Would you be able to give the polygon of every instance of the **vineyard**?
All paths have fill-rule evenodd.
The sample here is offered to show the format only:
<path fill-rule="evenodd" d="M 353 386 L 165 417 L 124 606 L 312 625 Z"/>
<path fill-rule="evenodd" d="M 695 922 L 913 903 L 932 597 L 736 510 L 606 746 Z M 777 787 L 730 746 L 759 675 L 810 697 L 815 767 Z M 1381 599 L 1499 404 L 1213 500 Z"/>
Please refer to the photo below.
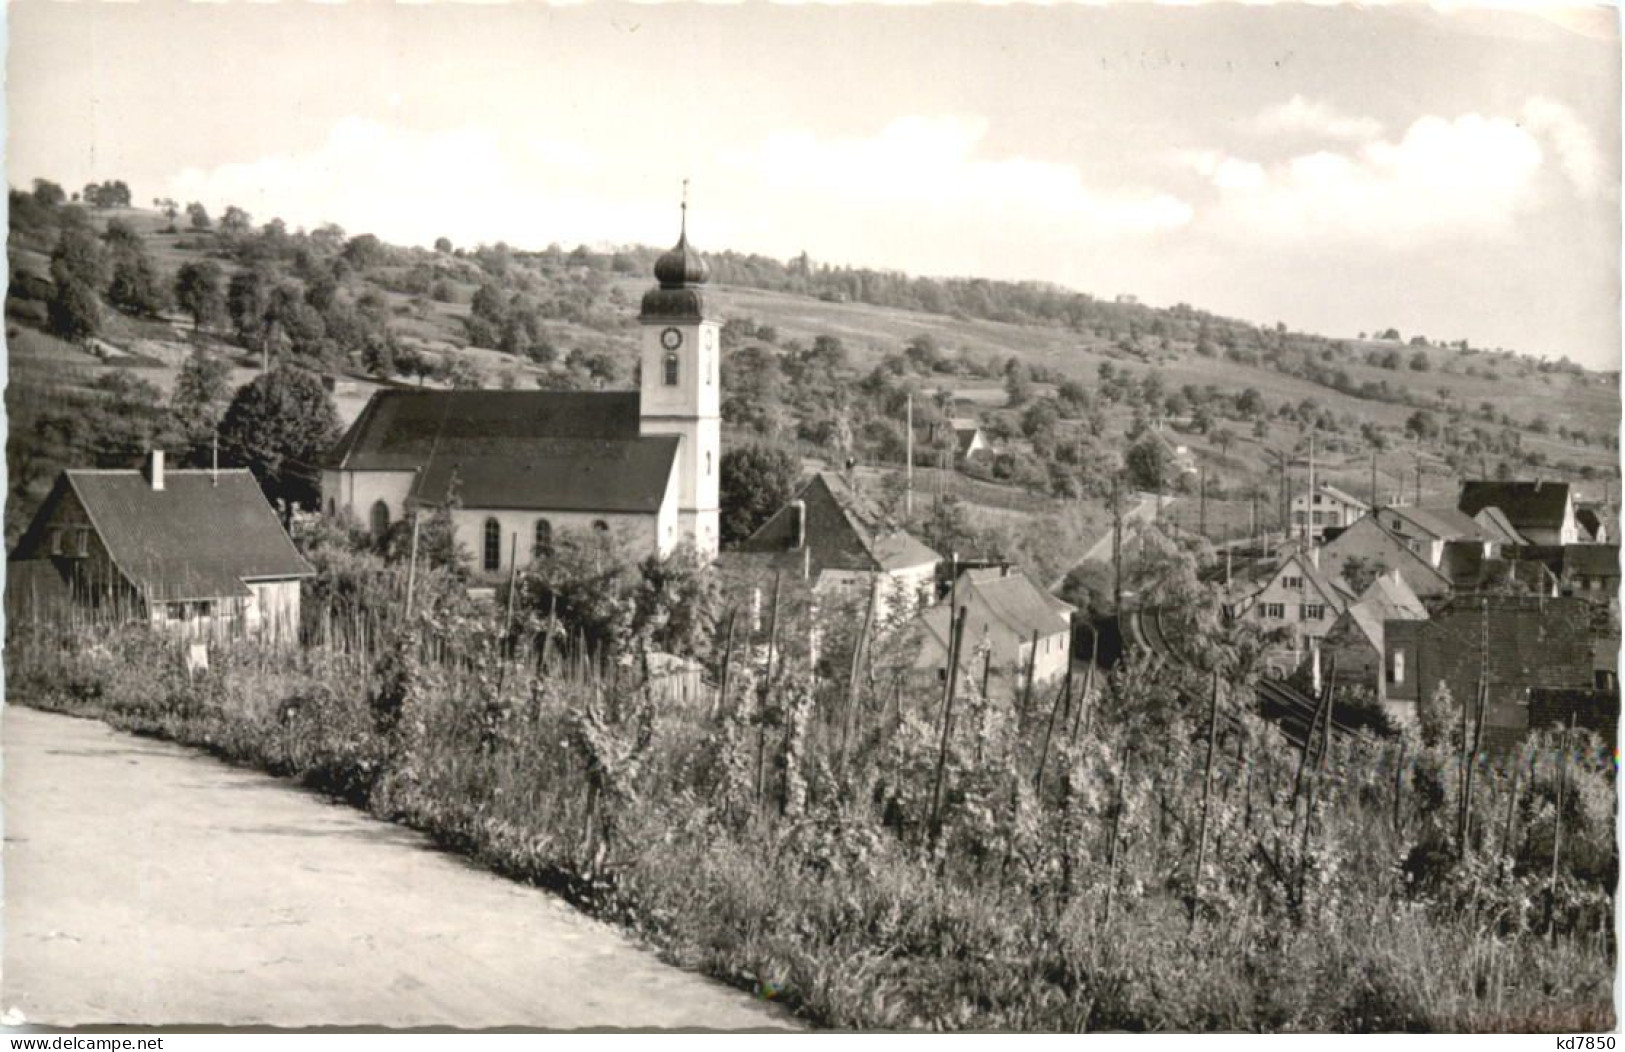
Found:
<path fill-rule="evenodd" d="M 1385 740 L 1319 726 L 1295 745 L 1254 713 L 1254 639 L 1192 614 L 1189 668 L 1142 665 L 1012 691 L 968 640 L 947 684 L 900 674 L 891 634 L 864 614 L 818 617 L 788 583 L 755 616 L 744 605 L 723 616 L 704 696 L 683 704 L 664 697 L 649 669 L 647 642 L 614 656 L 532 614 L 478 609 L 421 579 L 412 611 L 398 575 L 307 603 L 306 643 L 291 653 L 240 642 L 214 647 L 211 669 L 188 673 L 177 645 L 142 629 L 8 619 L 9 697 L 188 743 L 301 782 L 431 836 L 493 870 L 547 886 L 641 936 L 671 960 L 785 1003 L 814 1025 L 842 1028 L 1236 1031 L 1593 1031 L 1613 1028 L 1615 792 L 1611 753 L 1586 732 L 1532 737 L 1518 756 L 1465 758 L 1459 705 L 1436 695 L 1431 725 Z"/>

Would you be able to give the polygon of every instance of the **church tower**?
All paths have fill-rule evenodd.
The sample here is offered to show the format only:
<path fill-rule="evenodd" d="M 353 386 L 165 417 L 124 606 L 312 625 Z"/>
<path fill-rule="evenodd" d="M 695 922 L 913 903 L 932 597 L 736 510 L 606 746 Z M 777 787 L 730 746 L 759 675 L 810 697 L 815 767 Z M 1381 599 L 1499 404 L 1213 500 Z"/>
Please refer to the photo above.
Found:
<path fill-rule="evenodd" d="M 643 295 L 641 310 L 641 435 L 679 435 L 681 440 L 678 456 L 678 520 L 684 537 L 705 557 L 715 557 L 719 543 L 720 405 L 720 335 L 718 322 L 708 317 L 702 288 L 709 277 L 706 262 L 686 241 L 686 193 L 679 242 L 657 260 L 654 271 L 658 284 Z"/>

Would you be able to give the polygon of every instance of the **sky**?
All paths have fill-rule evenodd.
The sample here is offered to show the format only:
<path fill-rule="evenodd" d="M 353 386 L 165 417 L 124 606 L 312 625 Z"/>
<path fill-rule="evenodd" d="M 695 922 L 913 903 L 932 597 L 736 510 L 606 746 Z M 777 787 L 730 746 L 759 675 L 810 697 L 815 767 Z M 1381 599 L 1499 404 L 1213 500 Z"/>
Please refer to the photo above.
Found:
<path fill-rule="evenodd" d="M 62 3 L 19 0 L 8 5 L 7 174 L 14 188 L 45 176 L 71 189 L 91 180 L 125 179 L 140 204 L 165 196 L 311 228 L 325 221 L 406 244 L 506 242 L 519 248 L 673 242 L 683 179 L 690 179 L 690 235 L 697 246 L 948 276 L 1043 280 L 1109 298 L 1119 293 L 1342 337 L 1386 328 L 1619 368 L 1620 46 L 1615 9 L 1274 6 L 699 5 Z"/>

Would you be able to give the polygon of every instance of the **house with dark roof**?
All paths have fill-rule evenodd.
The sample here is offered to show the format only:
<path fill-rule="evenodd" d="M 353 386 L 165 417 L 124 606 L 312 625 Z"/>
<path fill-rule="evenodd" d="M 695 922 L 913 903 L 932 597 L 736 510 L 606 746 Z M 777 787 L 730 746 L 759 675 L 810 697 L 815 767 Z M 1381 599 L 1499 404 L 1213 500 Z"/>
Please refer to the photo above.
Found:
<path fill-rule="evenodd" d="M 1338 682 L 1368 688 L 1378 702 L 1385 702 L 1385 624 L 1389 621 L 1408 621 L 1425 620 L 1428 616 L 1427 609 L 1396 570 L 1378 576 L 1356 600 L 1350 604 L 1329 630 L 1324 643 L 1325 656 L 1335 661 L 1335 675 Z M 1389 712 L 1402 717 L 1403 713 Z"/>
<path fill-rule="evenodd" d="M 667 553 L 686 540 L 707 557 L 717 553 L 720 457 L 720 326 L 705 299 L 707 264 L 686 242 L 686 225 L 679 242 L 654 265 L 657 284 L 642 297 L 640 390 L 617 392 L 378 390 L 328 458 L 321 474 L 325 512 L 348 516 L 378 534 L 419 509 L 449 507 L 459 538 L 468 548 L 478 575 L 503 576 L 549 546 L 556 530 L 591 530 L 618 535 L 633 551 Z"/>
<path fill-rule="evenodd" d="M 1580 531 L 1580 543 L 1609 544 L 1608 510 L 1602 505 L 1587 503 L 1583 504 L 1577 502 L 1575 510 L 1576 521 Z"/>
<path fill-rule="evenodd" d="M 153 452 L 144 470 L 66 470 L 61 473 L 7 562 L 6 616 L 18 619 L 53 617 L 75 610 L 123 619 L 137 619 L 187 635 L 244 635 L 281 640 L 296 640 L 300 614 L 300 581 L 314 572 L 295 548 L 253 476 L 246 470 L 166 470 L 162 451 Z"/>
<path fill-rule="evenodd" d="M 1617 602 L 1621 578 L 1620 549 L 1618 545 L 1602 544 L 1576 544 L 1559 546 L 1522 546 L 1512 552 L 1517 559 L 1541 565 L 1553 575 L 1562 594 L 1579 596 L 1605 606 Z"/>
<path fill-rule="evenodd" d="M 1471 514 L 1450 506 L 1397 505 L 1378 508 L 1373 514 L 1379 524 L 1401 539 L 1404 544 L 1434 567 L 1440 566 L 1445 543 L 1451 541 L 1475 541 L 1492 546 L 1497 542 L 1494 533 L 1475 520 Z"/>
<path fill-rule="evenodd" d="M 1508 547 L 1499 555 L 1487 555 L 1485 545 L 1477 541 L 1450 541 L 1445 543 L 1440 568 L 1450 579 L 1455 593 L 1464 595 L 1485 592 L 1505 592 L 1554 597 L 1560 594 L 1559 579 L 1543 562 L 1520 557 L 1520 548 Z"/>
<path fill-rule="evenodd" d="M 1530 724 L 1530 696 L 1535 689 L 1591 690 L 1596 682 L 1589 607 L 1580 599 L 1508 595 L 1480 595 L 1454 598 L 1436 608 L 1427 621 L 1390 620 L 1385 623 L 1385 687 L 1387 703 L 1414 711 L 1430 702 L 1441 685 L 1476 718 L 1479 683 L 1486 683 L 1487 705 L 1484 715 L 1486 741 L 1496 748 L 1519 742 Z"/>
<path fill-rule="evenodd" d="M 912 624 L 920 644 L 914 668 L 946 674 L 956 604 L 967 611 L 962 648 L 961 668 L 972 668 L 972 654 L 994 675 L 1009 675 L 1013 682 L 1024 683 L 1030 666 L 1034 685 L 1054 681 L 1065 674 L 1071 659 L 1070 630 L 1074 607 L 1044 591 L 1024 574 L 1006 567 L 968 570 L 960 575 L 952 591 L 952 603 L 945 601 L 921 611 Z"/>
<path fill-rule="evenodd" d="M 1442 597 L 1451 593 L 1451 582 L 1444 573 L 1417 551 L 1418 546 L 1384 526 L 1378 515 L 1367 515 L 1328 541 L 1320 550 L 1321 568 L 1335 580 L 1346 580 L 1351 569 L 1357 566 L 1378 573 L 1397 571 L 1404 579 L 1410 590 L 1424 600 Z"/>
<path fill-rule="evenodd" d="M 1463 482 L 1457 506 L 1466 515 L 1475 515 L 1486 507 L 1497 507 L 1515 529 L 1531 545 L 1578 544 L 1581 538 L 1570 487 L 1566 482 L 1527 481 L 1467 480 Z"/>
<path fill-rule="evenodd" d="M 737 547 L 741 556 L 768 568 L 810 581 L 816 593 L 857 597 L 875 596 L 877 618 L 883 620 L 900 610 L 910 610 L 931 599 L 940 555 L 902 529 L 889 525 L 880 511 L 833 472 L 820 472 L 807 481 L 792 499 Z"/>

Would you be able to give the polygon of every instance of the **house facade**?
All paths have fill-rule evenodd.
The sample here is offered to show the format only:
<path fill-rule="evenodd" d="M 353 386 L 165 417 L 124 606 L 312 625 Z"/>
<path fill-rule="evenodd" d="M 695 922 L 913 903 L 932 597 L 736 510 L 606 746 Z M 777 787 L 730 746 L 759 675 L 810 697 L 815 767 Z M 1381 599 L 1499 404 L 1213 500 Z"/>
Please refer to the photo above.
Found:
<path fill-rule="evenodd" d="M 1288 556 L 1263 578 L 1263 583 L 1246 594 L 1236 596 L 1230 606 L 1233 617 L 1250 619 L 1266 631 L 1286 629 L 1288 639 L 1269 656 L 1269 663 L 1281 671 L 1293 669 L 1319 645 L 1345 610 L 1351 596 L 1321 569 L 1317 552 L 1306 553 L 1299 551 Z"/>
<path fill-rule="evenodd" d="M 1042 590 L 1024 574 L 1005 568 L 967 570 L 959 576 L 952 593 L 954 603 L 966 610 L 966 625 L 962 643 L 961 670 L 971 668 L 972 655 L 980 655 L 974 660 L 987 662 L 990 675 L 1009 677 L 1019 685 L 1024 683 L 1030 666 L 1034 685 L 1050 683 L 1065 675 L 1071 660 L 1071 618 L 1075 608 Z M 914 669 L 946 676 L 956 611 L 948 601 L 919 612 L 913 626 L 920 643 Z"/>
<path fill-rule="evenodd" d="M 931 601 L 940 555 L 904 531 L 888 527 L 881 514 L 834 473 L 820 472 L 807 481 L 791 501 L 763 523 L 738 549 L 742 557 L 761 562 L 765 567 L 810 581 L 815 594 L 864 600 L 873 592 L 877 622 L 903 616 Z"/>
<path fill-rule="evenodd" d="M 63 470 L 8 561 L 7 615 L 19 619 L 79 612 L 126 621 L 137 620 L 188 638 L 254 637 L 282 643 L 297 640 L 300 618 L 300 582 L 314 571 L 298 553 L 252 475 L 246 470 L 166 470 L 162 451 L 153 452 L 144 470 Z"/>
<path fill-rule="evenodd" d="M 717 552 L 720 458 L 720 329 L 703 296 L 709 269 L 686 242 L 686 228 L 676 247 L 662 256 L 654 267 L 658 285 L 645 294 L 639 319 L 641 330 L 640 390 L 633 392 L 467 391 L 378 390 L 323 466 L 322 483 L 326 514 L 349 516 L 378 536 L 419 509 L 449 508 L 459 541 L 467 548 L 476 576 L 499 577 L 530 561 L 561 530 L 594 530 L 613 534 L 634 551 L 666 554 L 685 541 L 709 558 Z"/>
<path fill-rule="evenodd" d="M 1409 548 L 1433 567 L 1439 567 L 1443 558 L 1445 543 L 1452 541 L 1477 541 L 1486 545 L 1485 555 L 1493 555 L 1495 540 L 1470 514 L 1456 508 L 1437 506 L 1391 506 L 1378 509 L 1373 513 L 1379 524 L 1396 536 Z"/>
<path fill-rule="evenodd" d="M 1486 735 L 1503 744 L 1519 740 L 1529 725 L 1529 693 L 1536 688 L 1590 690 L 1596 682 L 1588 607 L 1581 599 L 1481 594 L 1453 599 L 1435 610 L 1427 621 L 1389 620 L 1385 625 L 1385 695 L 1388 704 L 1414 715 L 1431 700 L 1441 684 L 1475 715 L 1480 682 L 1487 683 Z"/>
<path fill-rule="evenodd" d="M 1366 688 L 1386 709 L 1385 646 L 1385 624 L 1390 621 L 1420 621 L 1428 618 L 1427 609 L 1396 570 L 1377 577 L 1358 598 L 1348 606 L 1329 631 L 1324 644 L 1326 657 L 1334 662 L 1337 682 Z M 1397 707 L 1389 711 L 1390 716 L 1403 720 L 1413 714 L 1406 709 Z"/>
<path fill-rule="evenodd" d="M 1291 499 L 1290 511 L 1292 525 L 1298 532 L 1308 526 L 1317 536 L 1325 528 L 1346 528 L 1370 512 L 1368 504 L 1328 483 L 1321 483 L 1312 493 L 1298 494 Z"/>
<path fill-rule="evenodd" d="M 1566 482 L 1469 480 L 1463 483 L 1458 500 L 1458 509 L 1468 515 L 1475 515 L 1485 508 L 1496 507 L 1528 543 L 1535 545 L 1565 545 L 1581 543 L 1582 539 L 1571 488 Z"/>

